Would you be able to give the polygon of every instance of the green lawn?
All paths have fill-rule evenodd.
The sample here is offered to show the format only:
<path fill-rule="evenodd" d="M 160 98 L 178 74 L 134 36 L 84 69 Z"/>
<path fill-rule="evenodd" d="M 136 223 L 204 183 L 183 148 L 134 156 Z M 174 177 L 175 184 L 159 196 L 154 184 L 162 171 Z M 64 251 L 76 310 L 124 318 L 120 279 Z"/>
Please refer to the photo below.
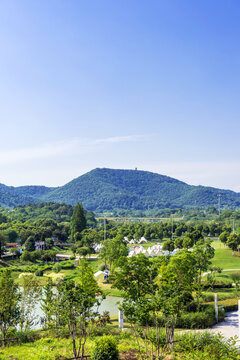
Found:
<path fill-rule="evenodd" d="M 215 250 L 215 256 L 212 260 L 212 265 L 221 267 L 223 269 L 240 269 L 240 256 L 236 255 L 232 255 L 232 251 L 228 249 L 220 249 L 220 248 Z"/>
<path fill-rule="evenodd" d="M 231 250 L 225 247 L 224 246 L 220 241 L 213 241 L 212 245 L 215 249 L 215 255 L 213 259 L 212 260 L 212 265 L 215 266 L 221 267 L 223 269 L 240 269 L 240 253 L 236 253 L 233 255 Z"/>

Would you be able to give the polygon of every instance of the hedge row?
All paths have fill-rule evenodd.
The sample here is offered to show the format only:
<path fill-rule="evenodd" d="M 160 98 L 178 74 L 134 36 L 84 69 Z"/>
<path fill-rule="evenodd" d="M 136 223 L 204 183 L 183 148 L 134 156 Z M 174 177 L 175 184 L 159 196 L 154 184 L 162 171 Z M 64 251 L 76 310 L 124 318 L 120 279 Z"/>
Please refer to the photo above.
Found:
<path fill-rule="evenodd" d="M 14 266 L 13 265 L 10 269 L 13 271 L 18 272 L 30 272 L 34 273 L 37 271 L 41 271 L 52 270 L 53 266 L 57 263 L 53 264 L 37 265 L 28 265 L 20 267 Z M 63 261 L 60 263 L 62 268 L 65 269 L 73 269 L 75 266 L 73 262 L 74 261 L 66 260 L 68 261 Z M 2 271 L 7 268 L 1 268 L 0 271 Z"/>
<path fill-rule="evenodd" d="M 216 324 L 216 318 L 214 306 L 210 305 L 203 307 L 200 312 L 190 312 L 182 313 L 177 319 L 176 326 L 177 328 L 186 329 L 202 329 L 209 328 Z M 219 312 L 218 316 L 220 322 L 224 320 L 225 313 L 224 309 L 220 308 L 219 307 Z M 164 318 L 159 317 L 159 321 L 164 325 Z"/>

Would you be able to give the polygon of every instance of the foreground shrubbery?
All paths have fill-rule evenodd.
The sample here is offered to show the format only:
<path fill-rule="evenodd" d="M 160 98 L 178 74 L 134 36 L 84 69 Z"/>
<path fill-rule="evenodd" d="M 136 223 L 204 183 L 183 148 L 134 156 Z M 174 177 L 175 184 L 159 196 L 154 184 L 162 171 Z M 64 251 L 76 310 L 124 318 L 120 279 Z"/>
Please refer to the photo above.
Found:
<path fill-rule="evenodd" d="M 177 356 L 177 359 L 190 360 L 204 360 L 202 359 L 211 360 L 233 360 L 240 359 L 240 352 L 238 347 L 236 347 L 236 341 L 233 339 L 227 339 L 223 338 L 220 334 L 215 335 L 208 332 L 198 333 L 190 333 L 188 332 L 178 337 L 179 342 L 177 347 L 174 351 Z M 181 353 L 181 355 L 178 354 Z"/>
<path fill-rule="evenodd" d="M 119 360 L 119 354 L 117 346 L 117 342 L 115 338 L 113 336 L 109 335 L 110 336 L 104 335 L 95 342 L 92 352 L 91 356 L 92 360 L 107 360 L 105 359 L 112 360 Z"/>
<path fill-rule="evenodd" d="M 183 312 L 177 317 L 176 322 L 176 327 L 182 329 L 204 329 L 209 328 L 216 324 L 216 319 L 215 310 L 213 305 L 207 305 L 205 306 L 201 306 L 201 311 L 189 312 Z M 219 310 L 218 317 L 219 321 L 223 321 L 225 316 L 225 312 L 223 308 L 219 308 Z M 159 323 L 163 326 L 165 326 L 165 321 L 163 317 L 159 316 L 158 319 Z M 154 322 L 152 322 L 152 326 L 154 326 Z"/>
<path fill-rule="evenodd" d="M 240 359 L 240 354 L 239 350 L 235 345 L 235 340 L 225 340 L 222 336 L 213 334 L 206 332 L 196 333 L 186 332 L 186 333 L 176 334 L 176 342 L 172 351 L 166 350 L 166 344 L 162 345 L 161 357 L 159 359 L 168 360 L 166 359 L 185 360 L 235 360 Z M 0 359 L 8 360 L 12 359 L 23 360 L 60 360 L 71 357 L 71 341 L 65 336 L 61 336 L 57 339 L 46 332 L 46 337 L 34 341 L 34 336 L 37 335 L 35 331 L 21 336 L 21 344 L 17 345 L 12 345 L 3 349 L 0 348 Z M 86 353 L 92 356 L 92 360 L 113 359 L 117 359 L 116 342 L 118 345 L 120 357 L 124 352 L 124 358 L 128 359 L 129 354 L 135 354 L 135 359 L 141 359 L 136 354 L 137 345 L 134 336 L 130 333 L 121 332 L 123 333 L 113 336 L 94 337 L 88 340 L 86 346 Z M 142 351 L 144 352 L 143 342 L 141 342 Z"/>
<path fill-rule="evenodd" d="M 211 327 L 216 324 L 216 320 L 215 311 L 213 307 L 209 307 L 211 308 L 207 308 L 205 311 L 190 313 L 182 313 L 178 319 L 177 320 L 177 325 L 175 325 L 179 328 L 186 329 L 202 329 Z M 223 321 L 225 313 L 223 309 L 219 309 L 219 321 Z"/>

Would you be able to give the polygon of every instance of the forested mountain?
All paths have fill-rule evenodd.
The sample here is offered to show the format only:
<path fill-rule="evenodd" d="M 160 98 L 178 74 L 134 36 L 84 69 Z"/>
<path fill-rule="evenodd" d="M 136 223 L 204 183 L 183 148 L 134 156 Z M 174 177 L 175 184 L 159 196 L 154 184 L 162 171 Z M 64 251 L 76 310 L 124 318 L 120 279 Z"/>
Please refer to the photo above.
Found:
<path fill-rule="evenodd" d="M 28 203 L 35 203 L 44 201 L 49 202 L 65 203 L 73 205 L 79 202 L 83 203 L 84 208 L 94 211 L 125 209 L 132 210 L 144 210 L 148 209 L 205 206 L 217 205 L 218 201 L 218 195 L 221 194 L 221 205 L 227 207 L 240 207 L 240 194 L 229 190 L 221 190 L 216 188 L 200 186 L 192 186 L 173 178 L 145 171 L 131 170 L 120 170 L 101 168 L 97 168 L 75 179 L 63 186 L 56 188 L 49 188 L 42 186 L 34 186 L 10 187 L 0 184 L 0 204 L 7 206 L 22 205 Z"/>

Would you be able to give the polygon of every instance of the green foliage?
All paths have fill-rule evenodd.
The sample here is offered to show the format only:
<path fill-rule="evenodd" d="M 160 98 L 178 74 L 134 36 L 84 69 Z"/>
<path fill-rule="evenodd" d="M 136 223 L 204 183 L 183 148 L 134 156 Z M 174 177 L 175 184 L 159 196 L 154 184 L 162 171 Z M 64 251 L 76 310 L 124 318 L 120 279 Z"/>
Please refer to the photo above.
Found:
<path fill-rule="evenodd" d="M 70 238 L 71 236 L 71 241 L 75 242 L 76 241 L 75 237 L 77 234 L 82 232 L 86 227 L 87 222 L 84 210 L 81 203 L 77 203 L 74 208 L 73 215 L 72 214 L 70 225 L 71 233 Z"/>
<path fill-rule="evenodd" d="M 196 333 L 188 332 L 179 336 L 180 341 L 178 345 L 179 351 L 181 355 L 181 359 L 192 360 L 206 359 L 217 360 L 234 360 L 239 359 L 240 355 L 239 349 L 236 346 L 236 342 L 233 338 L 225 339 L 222 335 L 218 334 L 213 334 L 208 332 Z"/>
<path fill-rule="evenodd" d="M 51 250 L 53 248 L 54 244 L 54 240 L 51 238 L 46 238 L 45 241 L 46 248 L 47 250 Z"/>
<path fill-rule="evenodd" d="M 81 256 L 85 256 L 89 254 L 90 254 L 91 251 L 90 250 L 88 247 L 79 247 L 81 248 L 77 248 L 76 253 L 77 251 L 77 254 Z"/>
<path fill-rule="evenodd" d="M 117 346 L 117 342 L 115 338 L 113 336 L 109 335 L 104 335 L 96 341 L 93 347 L 91 358 L 94 360 L 107 360 L 105 359 L 112 360 L 119 360 L 119 354 Z"/>
<path fill-rule="evenodd" d="M 162 247 L 162 249 L 167 251 L 172 252 L 174 249 L 175 248 L 174 243 L 173 241 L 169 239 L 169 240 L 164 241 Z"/>
<path fill-rule="evenodd" d="M 4 231 L 0 231 L 0 258 L 1 258 L 4 251 L 3 252 L 4 248 L 3 247 L 6 242 L 6 233 Z"/>
<path fill-rule="evenodd" d="M 133 209 L 137 210 L 156 209 L 171 208 L 187 206 L 193 206 L 196 201 L 199 206 L 204 206 L 217 205 L 217 195 L 220 191 L 214 188 L 199 186 L 191 186 L 178 180 L 165 176 L 145 171 L 128 170 L 102 169 L 97 168 L 77 178 L 65 185 L 47 193 L 45 199 L 52 201 L 68 203 L 73 205 L 80 201 L 84 204 L 84 207 L 93 211 L 100 211 L 104 210 L 111 211 L 115 209 Z M 231 191 L 221 191 L 221 202 L 223 206 L 233 206 L 235 207 L 240 205 L 239 195 Z"/>
<path fill-rule="evenodd" d="M 52 268 L 52 269 L 55 273 L 59 273 L 62 269 L 62 266 L 58 263 L 56 263 Z"/>
<path fill-rule="evenodd" d="M 16 188 L 0 185 L 0 204 L 11 207 L 18 205 L 32 204 L 44 201 L 63 203 L 74 205 L 78 202 L 82 202 L 85 207 L 90 210 L 95 211 L 122 209 L 128 210 L 130 209 L 143 211 L 149 209 L 160 209 L 185 207 L 192 206 L 196 203 L 200 206 L 208 207 L 212 212 L 217 203 L 217 196 L 219 189 L 201 186 L 192 186 L 173 178 L 145 171 L 105 169 L 101 169 L 97 168 L 75 179 L 63 186 L 56 188 L 49 188 L 41 186 L 25 186 Z M 221 202 L 222 206 L 237 207 L 240 205 L 239 194 L 232 191 L 225 190 L 221 190 Z"/>
<path fill-rule="evenodd" d="M 177 328 L 188 329 L 204 329 L 209 328 L 216 324 L 216 320 L 215 311 L 213 307 L 212 307 L 199 312 L 184 312 L 177 318 L 176 325 Z M 221 309 L 219 309 L 219 321 L 223 321 L 225 312 Z"/>
<path fill-rule="evenodd" d="M 12 277 L 10 270 L 6 269 L 0 274 L 0 328 L 2 335 L 3 339 L 5 339 L 10 328 L 14 327 L 18 324 L 20 317 L 20 310 L 19 306 L 20 294 L 18 290 L 18 286 L 15 283 Z"/>
<path fill-rule="evenodd" d="M 21 309 L 20 323 L 20 327 L 21 331 L 30 329 L 32 325 L 37 323 L 36 308 L 36 306 L 40 298 L 42 290 L 40 286 L 37 278 L 33 275 L 23 276 L 22 294 L 21 299 L 20 309 Z"/>
<path fill-rule="evenodd" d="M 57 288 L 58 294 L 57 307 L 58 305 L 59 316 L 63 325 L 67 326 L 72 340 L 74 358 L 80 355 L 83 356 L 85 351 L 85 343 L 91 332 L 91 324 L 93 319 L 98 314 L 94 306 L 99 305 L 99 299 L 97 299 L 97 292 L 99 295 L 100 291 L 92 270 L 84 258 L 82 259 L 79 264 L 76 282 L 71 280 L 67 280 L 59 285 Z M 76 340 L 77 336 L 80 339 L 77 346 Z"/>
<path fill-rule="evenodd" d="M 33 237 L 34 236 L 29 236 L 26 242 L 25 243 L 25 250 L 29 252 L 33 252 L 35 249 L 35 241 Z"/>
<path fill-rule="evenodd" d="M 17 242 L 16 241 L 18 238 L 18 234 L 15 230 L 11 229 L 10 228 L 7 232 L 7 241 L 11 243 L 13 242 Z"/>
<path fill-rule="evenodd" d="M 114 239 L 109 239 L 105 240 L 102 244 L 103 245 L 101 249 L 100 250 L 99 257 L 102 258 L 109 267 L 110 271 L 112 267 L 112 265 L 116 265 L 121 257 L 124 257 L 128 255 L 128 249 L 125 242 L 123 242 L 123 239 L 121 235 L 117 235 Z"/>
<path fill-rule="evenodd" d="M 39 269 L 35 271 L 35 276 L 41 276 L 39 277 L 43 276 L 44 273 L 43 270 L 41 270 Z"/>
<path fill-rule="evenodd" d="M 227 241 L 229 234 L 227 231 L 225 231 L 221 233 L 219 237 L 219 240 L 223 243 L 225 244 Z"/>
<path fill-rule="evenodd" d="M 232 251 L 237 251 L 240 244 L 240 235 L 235 233 L 232 233 L 228 236 L 226 244 Z"/>

